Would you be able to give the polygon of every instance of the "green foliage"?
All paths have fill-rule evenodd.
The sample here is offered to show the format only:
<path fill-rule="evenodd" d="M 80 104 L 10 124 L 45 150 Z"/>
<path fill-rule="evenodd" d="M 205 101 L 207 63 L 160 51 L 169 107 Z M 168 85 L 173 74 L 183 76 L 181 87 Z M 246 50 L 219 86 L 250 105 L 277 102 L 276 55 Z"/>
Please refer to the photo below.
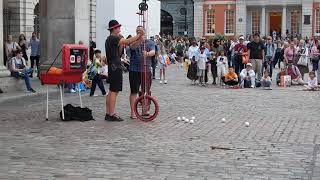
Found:
<path fill-rule="evenodd" d="M 211 44 L 216 40 L 226 40 L 226 37 L 224 35 L 220 34 L 215 34 L 215 36 L 209 36 L 208 39 L 209 44 Z"/>

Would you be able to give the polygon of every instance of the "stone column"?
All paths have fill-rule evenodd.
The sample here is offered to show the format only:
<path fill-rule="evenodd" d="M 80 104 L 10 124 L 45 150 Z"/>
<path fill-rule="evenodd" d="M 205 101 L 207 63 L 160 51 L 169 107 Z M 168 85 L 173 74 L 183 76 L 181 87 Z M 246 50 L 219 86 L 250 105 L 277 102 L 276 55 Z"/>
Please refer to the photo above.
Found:
<path fill-rule="evenodd" d="M 40 21 L 41 37 L 40 41 L 41 45 L 41 56 L 40 63 L 42 64 L 41 69 L 46 69 L 52 62 L 61 49 L 63 44 L 77 44 L 81 40 L 87 45 L 89 45 L 90 23 L 89 16 L 90 8 L 89 4 L 89 0 L 40 0 Z M 57 66 L 61 64 L 61 55 L 56 62 Z"/>
<path fill-rule="evenodd" d="M 247 13 L 247 8 L 245 0 L 237 0 L 236 3 L 236 35 L 241 36 L 239 35 L 244 35 L 244 37 L 247 33 L 246 34 L 247 29 L 246 31 Z"/>
<path fill-rule="evenodd" d="M 260 32 L 261 37 L 265 36 L 266 34 L 266 16 L 265 7 L 262 7 L 261 12 L 261 24 L 260 31 L 261 33 Z"/>
<path fill-rule="evenodd" d="M 95 41 L 96 41 L 96 0 L 90 0 L 90 40 Z"/>
<path fill-rule="evenodd" d="M 282 27 L 281 25 L 282 29 L 282 32 L 281 33 L 282 37 L 286 37 L 286 33 L 287 25 L 286 26 L 287 20 L 287 10 L 286 6 L 283 6 L 282 15 Z"/>
<path fill-rule="evenodd" d="M 4 54 L 3 49 L 4 42 L 3 37 L 3 0 L 0 0 L 0 77 L 4 77 L 9 75 L 9 71 L 7 69 L 4 65 L 3 52 Z"/>
<path fill-rule="evenodd" d="M 33 8 L 33 0 L 7 0 L 8 6 L 10 10 L 11 14 L 10 22 L 10 34 L 13 35 L 14 40 L 18 40 L 20 33 L 24 33 L 27 37 L 28 41 L 34 29 Z"/>
<path fill-rule="evenodd" d="M 303 0 L 302 7 L 302 14 L 301 19 L 302 30 L 301 34 L 303 38 L 308 37 L 310 38 L 312 35 L 313 34 L 312 29 L 312 24 L 314 24 L 313 15 L 312 17 L 313 11 L 313 0 Z M 309 15 L 310 17 L 310 24 L 304 24 L 304 17 L 305 15 Z"/>
<path fill-rule="evenodd" d="M 206 22 L 203 22 L 203 5 L 204 1 L 202 0 L 194 0 L 194 37 L 199 38 L 203 36 L 203 24 Z"/>

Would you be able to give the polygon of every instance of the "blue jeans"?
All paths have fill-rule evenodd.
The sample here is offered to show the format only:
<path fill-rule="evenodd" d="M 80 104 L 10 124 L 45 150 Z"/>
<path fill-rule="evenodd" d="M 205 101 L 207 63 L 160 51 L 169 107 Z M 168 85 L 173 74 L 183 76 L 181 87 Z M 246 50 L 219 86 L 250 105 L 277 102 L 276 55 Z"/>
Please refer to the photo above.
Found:
<path fill-rule="evenodd" d="M 18 72 L 11 72 L 11 76 L 17 78 L 15 79 L 23 78 L 25 81 L 25 85 L 26 83 L 27 90 L 32 90 L 31 84 L 29 76 L 30 73 L 32 73 L 33 69 L 31 68 L 27 69 L 25 69 L 21 74 Z"/>

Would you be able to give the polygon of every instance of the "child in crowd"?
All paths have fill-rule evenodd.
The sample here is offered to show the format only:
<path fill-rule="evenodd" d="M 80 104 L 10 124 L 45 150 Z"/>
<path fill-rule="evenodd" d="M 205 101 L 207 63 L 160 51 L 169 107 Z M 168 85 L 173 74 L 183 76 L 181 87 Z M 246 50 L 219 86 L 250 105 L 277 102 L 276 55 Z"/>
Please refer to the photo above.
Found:
<path fill-rule="evenodd" d="M 261 87 L 264 89 L 270 89 L 271 91 L 271 86 L 272 82 L 270 76 L 269 77 L 269 72 L 270 71 L 266 70 L 265 69 L 264 74 L 261 80 Z"/>
<path fill-rule="evenodd" d="M 309 78 L 308 85 L 305 85 L 306 89 L 307 88 L 306 90 L 320 90 L 320 85 L 319 87 L 315 72 L 314 71 L 310 71 L 312 72 L 309 72 Z"/>
<path fill-rule="evenodd" d="M 279 87 L 281 84 L 281 78 L 282 76 L 286 76 L 287 75 L 286 70 L 285 68 L 281 68 L 279 73 L 277 74 L 276 81 L 276 82 Z"/>
<path fill-rule="evenodd" d="M 253 69 L 252 68 L 252 64 L 250 63 L 249 62 L 246 66 L 246 68 L 242 70 L 240 74 L 241 78 L 241 87 L 244 88 L 255 88 L 255 77 L 256 75 Z"/>
<path fill-rule="evenodd" d="M 198 70 L 197 68 L 197 75 L 199 79 L 199 85 L 201 86 L 205 86 L 204 79 L 205 72 L 207 59 L 207 56 L 205 52 L 205 48 L 206 47 L 202 46 L 200 48 L 200 53 L 198 57 L 197 59 L 196 57 L 197 66 Z"/>
<path fill-rule="evenodd" d="M 238 76 L 235 72 L 233 67 L 229 67 L 229 72 L 222 77 L 222 79 L 223 83 L 229 86 L 234 87 L 240 87 L 238 86 L 239 82 Z"/>
<path fill-rule="evenodd" d="M 220 57 L 219 55 L 216 61 L 217 61 L 217 71 L 218 79 L 220 83 L 221 86 L 223 82 L 221 81 L 222 77 L 224 77 L 227 72 L 228 66 L 228 59 L 225 55 L 224 49 L 220 51 Z"/>
<path fill-rule="evenodd" d="M 166 62 L 168 58 L 167 53 L 166 55 L 166 51 L 164 47 L 162 47 L 160 56 L 159 57 L 159 61 L 160 77 L 160 84 L 167 84 L 166 75 L 166 69 L 167 65 Z"/>

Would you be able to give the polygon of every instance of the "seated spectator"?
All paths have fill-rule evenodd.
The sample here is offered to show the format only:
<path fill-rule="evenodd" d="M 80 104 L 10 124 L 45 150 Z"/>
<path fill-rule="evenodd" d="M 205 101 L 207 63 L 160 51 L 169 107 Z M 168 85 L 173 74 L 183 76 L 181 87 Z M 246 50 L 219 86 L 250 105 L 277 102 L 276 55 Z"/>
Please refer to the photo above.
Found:
<path fill-rule="evenodd" d="M 276 82 L 279 87 L 281 84 L 281 77 L 287 75 L 286 70 L 285 68 L 281 68 L 279 73 L 277 74 L 276 78 Z"/>
<path fill-rule="evenodd" d="M 30 92 L 35 93 L 36 91 L 31 87 L 31 83 L 29 77 L 29 76 L 32 71 L 32 69 L 30 68 L 28 69 L 25 65 L 25 61 L 23 57 L 23 53 L 21 50 L 17 50 L 16 52 L 16 56 L 12 58 L 10 63 L 9 65 L 11 73 L 11 76 L 15 77 L 17 79 L 22 78 L 26 81 L 25 82 L 27 89 L 27 91 Z"/>
<path fill-rule="evenodd" d="M 293 65 L 293 61 L 288 61 L 287 74 L 287 75 L 291 76 L 292 81 L 292 85 L 304 85 L 305 83 L 302 78 L 302 76 L 297 66 Z"/>
<path fill-rule="evenodd" d="M 320 85 L 319 87 L 315 72 L 314 71 L 310 71 L 312 72 L 309 72 L 309 78 L 308 85 L 305 85 L 306 89 L 307 88 L 306 90 L 320 90 Z"/>
<path fill-rule="evenodd" d="M 241 88 L 255 88 L 255 73 L 253 69 L 252 71 L 252 64 L 250 63 L 249 62 L 246 66 L 246 68 L 242 70 L 240 74 L 241 80 Z"/>
<path fill-rule="evenodd" d="M 222 81 L 225 82 L 223 83 L 229 86 L 237 86 L 239 83 L 238 77 L 236 73 L 235 72 L 233 67 L 229 67 L 229 71 L 226 75 L 222 77 Z"/>
<path fill-rule="evenodd" d="M 263 72 L 265 73 L 264 74 L 261 80 L 261 87 L 264 89 L 271 89 L 271 85 L 272 83 L 271 79 L 269 75 L 269 71 L 267 70 Z"/>

